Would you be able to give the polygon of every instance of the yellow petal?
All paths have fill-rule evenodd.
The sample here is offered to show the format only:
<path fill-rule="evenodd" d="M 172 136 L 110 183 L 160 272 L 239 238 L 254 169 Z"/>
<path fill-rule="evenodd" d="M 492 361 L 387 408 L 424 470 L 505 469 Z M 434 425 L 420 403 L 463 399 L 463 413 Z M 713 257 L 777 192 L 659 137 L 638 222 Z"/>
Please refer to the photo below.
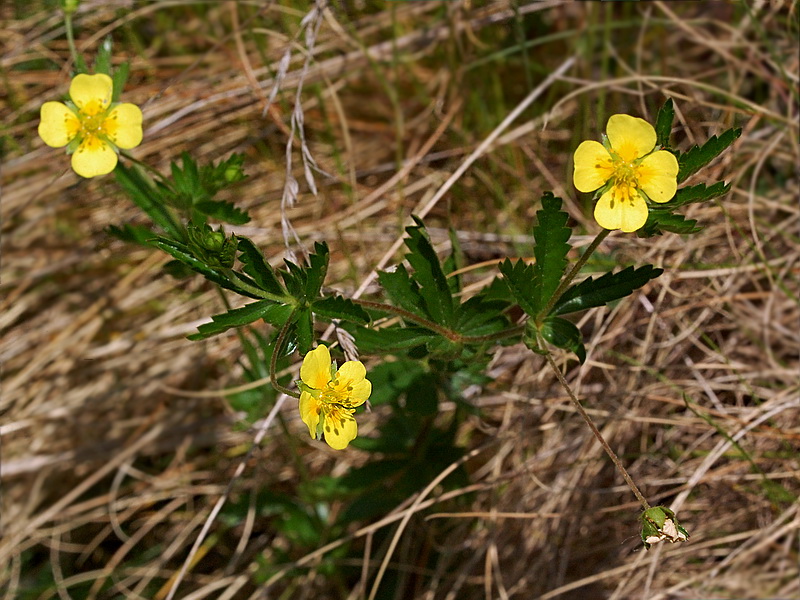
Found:
<path fill-rule="evenodd" d="M 645 157 L 637 168 L 637 174 L 639 185 L 651 200 L 658 202 L 667 202 L 675 195 L 677 188 L 677 176 L 679 168 L 678 161 L 672 153 L 665 151 L 657 151 Z"/>
<path fill-rule="evenodd" d="M 607 124 L 606 132 L 612 148 L 624 161 L 631 162 L 651 152 L 655 146 L 657 138 L 654 128 L 645 120 L 622 114 L 618 114 L 610 117 Z"/>
<path fill-rule="evenodd" d="M 573 181 L 576 188 L 582 192 L 592 192 L 606 183 L 613 173 L 613 166 L 611 156 L 601 143 L 594 141 L 584 141 L 579 145 L 574 154 L 574 168 Z"/>
<path fill-rule="evenodd" d="M 80 129 L 81 124 L 74 112 L 61 102 L 47 102 L 41 106 L 40 116 L 41 118 L 38 130 L 39 135 L 45 143 L 49 146 L 58 148 L 66 145 L 73 139 Z"/>
<path fill-rule="evenodd" d="M 102 74 L 93 75 L 79 74 L 72 81 L 70 87 L 70 98 L 82 113 L 89 116 L 94 116 L 106 110 L 109 106 L 112 98 L 113 84 L 111 79 L 108 75 Z"/>
<path fill-rule="evenodd" d="M 119 147 L 125 149 L 129 149 L 139 145 L 142 140 L 142 112 L 136 105 L 128 103 L 124 103 L 113 108 L 103 122 L 102 128 L 109 140 Z"/>
<path fill-rule="evenodd" d="M 78 148 L 72 156 L 72 168 L 77 174 L 87 178 L 108 174 L 115 168 L 118 160 L 117 154 L 109 144 L 93 135 L 87 135 Z"/>
<path fill-rule="evenodd" d="M 302 392 L 299 401 L 299 411 L 301 419 L 308 427 L 310 436 L 315 439 L 320 418 L 321 405 L 312 395 L 307 392 Z"/>
<path fill-rule="evenodd" d="M 323 409 L 325 414 L 324 419 L 323 429 L 325 440 L 332 449 L 341 450 L 347 447 L 350 442 L 357 436 L 357 423 L 350 411 L 334 405 L 326 405 Z"/>
<path fill-rule="evenodd" d="M 636 190 L 621 189 L 623 186 L 615 186 L 602 195 L 595 206 L 594 215 L 595 219 L 601 227 L 611 230 L 620 229 L 624 232 L 632 232 L 638 230 L 645 224 L 648 214 L 648 208 L 646 202 Z"/>
<path fill-rule="evenodd" d="M 320 344 L 317 348 L 307 353 L 304 359 L 300 372 L 301 380 L 310 387 L 317 390 L 324 390 L 331 379 L 330 369 L 331 361 L 329 350 L 325 345 Z"/>

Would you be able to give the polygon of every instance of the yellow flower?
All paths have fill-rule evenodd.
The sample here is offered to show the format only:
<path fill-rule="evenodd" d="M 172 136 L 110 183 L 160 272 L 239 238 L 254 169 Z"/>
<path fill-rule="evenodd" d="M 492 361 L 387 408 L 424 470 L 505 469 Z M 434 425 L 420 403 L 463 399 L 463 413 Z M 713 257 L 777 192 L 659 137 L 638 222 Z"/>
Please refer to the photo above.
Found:
<path fill-rule="evenodd" d="M 305 356 L 300 372 L 301 379 L 298 383 L 301 390 L 299 409 L 301 418 L 308 427 L 311 437 L 319 439 L 322 435 L 331 448 L 338 450 L 344 449 L 357 435 L 357 424 L 353 416 L 354 408 L 364 403 L 371 394 L 372 385 L 366 378 L 366 369 L 360 361 L 347 361 L 337 371 L 335 363 L 332 363 L 328 348 L 324 345 L 320 345 Z"/>
<path fill-rule="evenodd" d="M 65 104 L 58 102 L 46 102 L 41 108 L 41 119 L 38 131 L 46 145 L 57 148 L 67 146 L 67 152 L 72 154 L 72 167 L 77 174 L 87 178 L 107 174 L 115 168 L 118 160 L 117 148 L 130 149 L 142 142 L 142 113 L 138 107 L 131 103 L 111 104 L 113 85 L 110 77 L 104 74 L 91 75 L 79 74 L 72 81 L 70 87 L 70 101 Z"/>
<path fill-rule="evenodd" d="M 604 188 L 594 210 L 595 219 L 601 227 L 611 230 L 620 229 L 625 232 L 634 232 L 645 224 L 648 214 L 647 200 L 663 203 L 668 201 L 676 194 L 677 184 L 678 162 L 674 155 L 664 150 L 654 151 L 657 138 L 654 128 L 644 120 L 619 113 L 610 117 L 607 124 L 607 146 L 594 141 L 583 141 L 574 152 L 574 185 L 580 192 L 590 192 Z"/>

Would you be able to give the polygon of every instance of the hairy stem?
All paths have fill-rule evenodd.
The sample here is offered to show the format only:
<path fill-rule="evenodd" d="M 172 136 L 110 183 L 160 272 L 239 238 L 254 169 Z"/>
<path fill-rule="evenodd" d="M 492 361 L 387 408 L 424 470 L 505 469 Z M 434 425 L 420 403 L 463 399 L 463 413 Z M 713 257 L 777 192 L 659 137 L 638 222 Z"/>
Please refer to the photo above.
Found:
<path fill-rule="evenodd" d="M 299 398 L 300 394 L 296 391 L 285 387 L 277 381 L 277 361 L 283 347 L 289 329 L 293 321 L 293 317 L 296 311 L 293 311 L 282 327 L 277 338 L 270 361 L 270 380 L 274 389 L 290 397 Z"/>
<path fill-rule="evenodd" d="M 549 352 L 545 354 L 548 363 L 556 375 L 560 383 L 565 390 L 576 409 L 590 428 L 593 434 L 616 467 L 621 474 L 631 490 L 646 511 L 651 507 L 625 468 L 616 454 L 604 438 L 599 430 L 574 393 Z"/>

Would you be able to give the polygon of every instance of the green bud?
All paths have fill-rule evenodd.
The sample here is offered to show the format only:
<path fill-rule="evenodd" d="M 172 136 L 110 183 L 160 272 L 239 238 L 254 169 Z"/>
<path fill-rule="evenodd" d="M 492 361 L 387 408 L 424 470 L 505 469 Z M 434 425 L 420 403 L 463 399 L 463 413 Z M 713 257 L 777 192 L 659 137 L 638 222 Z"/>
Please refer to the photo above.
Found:
<path fill-rule="evenodd" d="M 80 0 L 61 0 L 61 7 L 66 14 L 72 14 L 77 11 L 80 4 Z"/>
<path fill-rule="evenodd" d="M 237 243 L 234 233 L 227 237 L 221 226 L 219 230 L 214 230 L 205 223 L 198 227 L 191 223 L 187 229 L 190 248 L 195 257 L 203 261 L 212 268 L 231 268 L 234 262 L 237 248 Z"/>
<path fill-rule="evenodd" d="M 683 542 L 687 540 L 689 536 L 688 532 L 680 525 L 674 513 L 668 508 L 661 506 L 657 506 L 644 511 L 641 516 L 642 522 L 642 527 L 641 538 L 645 547 L 649 549 L 652 544 L 662 541 L 668 541 L 672 543 L 679 541 Z"/>

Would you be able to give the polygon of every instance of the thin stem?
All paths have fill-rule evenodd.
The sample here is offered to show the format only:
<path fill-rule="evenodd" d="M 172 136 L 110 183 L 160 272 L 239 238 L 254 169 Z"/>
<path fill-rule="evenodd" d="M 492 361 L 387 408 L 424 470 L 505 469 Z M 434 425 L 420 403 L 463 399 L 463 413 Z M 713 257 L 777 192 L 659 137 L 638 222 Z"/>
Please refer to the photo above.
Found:
<path fill-rule="evenodd" d="M 543 310 L 539 314 L 538 321 L 547 316 L 574 279 L 600 244 L 612 231 L 603 229 L 595 238 L 583 254 L 579 258 L 561 282 Z"/>
<path fill-rule="evenodd" d="M 277 369 L 277 361 L 282 349 L 289 329 L 293 321 L 293 317 L 296 311 L 294 310 L 284 324 L 280 331 L 273 350 L 270 362 L 270 380 L 273 387 L 284 394 L 298 399 L 301 395 L 296 391 L 285 387 L 278 382 L 276 373 Z"/>
<path fill-rule="evenodd" d="M 548 363 L 579 413 L 590 428 L 593 434 L 621 474 L 631 490 L 645 510 L 649 509 L 650 505 L 632 479 L 618 457 L 606 441 L 596 426 L 593 421 L 571 389 L 568 383 L 553 359 L 551 354 L 548 351 L 545 355 Z"/>
<path fill-rule="evenodd" d="M 75 68 L 80 64 L 79 57 L 74 38 L 72 18 L 72 12 L 68 10 L 65 10 L 64 19 L 65 26 L 68 44 L 73 64 Z"/>
<path fill-rule="evenodd" d="M 416 323 L 439 334 L 448 339 L 456 343 L 468 343 L 472 344 L 488 342 L 518 335 L 524 331 L 524 326 L 517 326 L 498 332 L 481 336 L 466 336 L 438 324 L 399 307 L 383 303 L 356 298 L 349 298 L 352 302 L 365 307 L 393 314 L 401 317 L 406 320 Z"/>

